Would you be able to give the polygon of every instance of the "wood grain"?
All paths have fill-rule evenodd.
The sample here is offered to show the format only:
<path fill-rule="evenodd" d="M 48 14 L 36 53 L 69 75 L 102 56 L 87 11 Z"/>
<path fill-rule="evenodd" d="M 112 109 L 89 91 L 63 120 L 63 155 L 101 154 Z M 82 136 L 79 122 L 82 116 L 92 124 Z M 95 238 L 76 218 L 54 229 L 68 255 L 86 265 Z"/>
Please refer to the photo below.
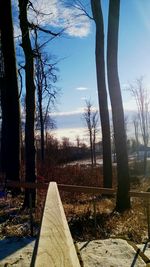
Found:
<path fill-rule="evenodd" d="M 34 266 L 37 267 L 79 267 L 80 265 L 76 252 L 70 232 L 63 208 L 60 198 L 56 182 L 51 182 L 49 186 L 46 200 L 42 223 L 41 228 L 37 249 L 37 253 L 35 258 L 35 262 Z"/>

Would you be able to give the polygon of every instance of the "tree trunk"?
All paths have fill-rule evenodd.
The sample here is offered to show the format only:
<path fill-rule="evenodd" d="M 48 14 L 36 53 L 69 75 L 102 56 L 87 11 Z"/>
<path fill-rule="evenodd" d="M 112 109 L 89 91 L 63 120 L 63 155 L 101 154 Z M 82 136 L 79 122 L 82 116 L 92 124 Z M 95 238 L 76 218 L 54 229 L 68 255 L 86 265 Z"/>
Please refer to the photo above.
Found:
<path fill-rule="evenodd" d="M 7 140 L 6 137 L 6 113 L 7 115 L 6 107 L 5 103 L 7 103 L 6 98 L 5 81 L 5 80 L 4 76 L 1 76 L 0 79 L 0 86 L 1 102 L 1 112 L 2 116 L 1 131 L 1 158 L 0 160 L 1 170 L 4 175 L 6 172 L 6 164 L 7 160 L 6 145 Z"/>
<path fill-rule="evenodd" d="M 96 131 L 97 130 L 93 129 L 93 159 L 95 167 L 96 165 L 96 149 L 95 145 L 96 135 Z"/>
<path fill-rule="evenodd" d="M 42 58 L 40 58 L 40 61 L 38 57 L 36 66 L 37 70 L 37 92 L 39 111 L 38 109 L 39 114 L 40 126 L 40 133 L 41 141 L 40 139 L 41 153 L 41 159 L 43 163 L 44 161 L 44 156 L 45 152 L 44 145 L 44 127 L 43 110 L 42 103 L 43 91 L 42 84 L 43 86 L 42 82 L 44 78 L 45 77 L 41 77 L 45 75 L 44 74 L 42 70 L 41 71 L 42 67 L 41 65 L 42 63 Z M 38 52 L 38 47 L 37 50 Z M 40 54 L 39 55 L 40 57 Z"/>
<path fill-rule="evenodd" d="M 18 86 L 16 66 L 16 59 L 14 42 L 13 35 L 13 29 L 11 7 L 11 0 L 5 1 L 0 1 L 0 20 L 1 42 L 1 51 L 3 56 L 4 62 L 4 75 L 1 79 L 1 93 L 2 115 L 3 120 L 2 125 L 2 157 L 4 156 L 3 162 L 5 161 L 3 168 L 6 174 L 6 179 L 18 181 L 20 174 L 20 110 L 19 99 Z M 14 192 L 18 192 L 18 190 L 13 190 Z"/>
<path fill-rule="evenodd" d="M 91 161 L 92 167 L 94 162 L 93 159 L 93 148 L 92 135 L 92 130 L 90 127 L 89 131 L 90 143 L 90 149 Z"/>
<path fill-rule="evenodd" d="M 143 166 L 144 176 L 147 177 L 147 144 L 145 141 L 144 148 L 144 153 Z"/>
<path fill-rule="evenodd" d="M 124 119 L 124 115 L 122 101 L 120 86 L 118 74 L 117 56 L 118 50 L 118 36 L 119 20 L 119 16 L 120 0 L 110 0 L 109 9 L 108 29 L 107 50 L 107 64 L 108 84 L 111 102 L 114 129 L 114 133 L 116 152 L 117 166 L 118 184 L 117 197 L 116 206 L 116 210 L 123 211 L 130 208 L 130 196 L 129 198 L 130 183 L 128 163 L 127 146 L 126 141 L 126 137 Z"/>
<path fill-rule="evenodd" d="M 104 34 L 103 17 L 100 2 L 99 0 L 91 0 L 91 4 L 93 16 L 96 26 L 96 49 L 95 53 L 96 59 L 97 84 L 98 90 L 98 95 L 100 114 L 102 133 L 103 155 L 103 186 L 107 188 L 111 188 L 112 186 L 112 168 L 111 149 L 111 145 L 109 116 L 107 99 L 107 95 L 105 77 L 105 70 L 104 49 Z"/>
<path fill-rule="evenodd" d="M 40 88 L 38 88 L 38 93 L 39 109 L 40 123 L 40 127 L 41 143 L 41 159 L 43 163 L 44 161 L 44 153 L 45 155 L 44 151 L 45 153 L 44 144 L 44 122 L 43 117 L 42 102 L 42 89 Z"/>
<path fill-rule="evenodd" d="M 33 52 L 32 50 L 30 38 L 29 33 L 27 15 L 27 10 L 28 0 L 18 0 L 19 1 L 20 19 L 20 26 L 22 33 L 22 46 L 24 51 L 25 59 L 25 72 L 26 94 L 26 114 L 25 135 L 25 160 L 26 174 L 25 174 L 27 183 L 28 182 L 35 182 L 36 178 L 35 171 L 35 153 L 34 134 L 34 130 L 35 108 L 35 95 L 34 74 Z M 29 207 L 29 196 L 30 190 L 26 190 L 25 193 L 24 207 Z M 32 204 L 35 205 L 35 190 L 32 190 Z"/>

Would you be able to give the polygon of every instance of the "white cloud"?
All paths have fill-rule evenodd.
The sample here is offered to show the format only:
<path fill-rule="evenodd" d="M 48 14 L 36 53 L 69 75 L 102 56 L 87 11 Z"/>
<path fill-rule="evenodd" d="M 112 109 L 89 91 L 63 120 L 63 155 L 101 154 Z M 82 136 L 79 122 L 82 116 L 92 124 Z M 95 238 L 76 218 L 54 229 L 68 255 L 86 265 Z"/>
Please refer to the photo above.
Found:
<path fill-rule="evenodd" d="M 68 137 L 70 141 L 71 142 L 75 143 L 76 141 L 76 136 L 79 136 L 81 142 L 83 142 L 87 144 L 89 144 L 89 139 L 87 133 L 87 129 L 84 127 L 77 127 L 77 128 L 55 129 L 53 132 L 54 136 L 60 140 L 62 140 L 63 137 Z"/>
<path fill-rule="evenodd" d="M 83 86 L 75 88 L 75 90 L 84 91 L 89 89 L 86 87 L 81 87 Z"/>
<path fill-rule="evenodd" d="M 14 24 L 13 28 L 14 26 L 14 37 L 17 38 L 21 36 L 21 31 L 19 25 L 20 24 Z"/>
<path fill-rule="evenodd" d="M 70 128 L 56 129 L 55 128 L 52 132 L 57 139 L 61 141 L 63 137 L 68 137 L 70 141 L 71 142 L 76 143 L 76 137 L 79 136 L 80 140 L 80 142 L 82 142 L 88 145 L 89 145 L 89 137 L 87 128 L 86 126 L 84 127 L 79 127 L 73 128 L 75 127 Z M 99 131 L 97 135 L 97 139 L 96 141 L 102 140 L 101 139 L 101 131 L 99 127 L 98 129 Z"/>
<path fill-rule="evenodd" d="M 58 117 L 65 116 L 63 117 L 67 116 L 82 115 L 85 111 L 85 106 L 81 107 L 80 107 L 75 110 L 71 111 L 60 112 L 56 112 L 50 113 L 50 116 Z M 94 112 L 98 110 L 97 108 L 93 106 L 91 110 Z"/>
<path fill-rule="evenodd" d="M 87 97 L 81 97 L 81 100 L 86 101 L 87 99 Z"/>
<path fill-rule="evenodd" d="M 129 87 L 129 83 L 122 83 L 121 86 L 122 89 L 125 90 Z"/>
<path fill-rule="evenodd" d="M 35 13 L 31 8 L 28 12 L 28 17 L 29 21 L 34 23 L 39 24 L 44 27 L 49 26 L 60 29 L 65 29 L 64 31 L 67 35 L 77 37 L 86 37 L 90 32 L 90 20 L 85 16 L 84 16 L 80 10 L 72 6 L 73 7 L 65 6 L 64 1 L 58 0 L 34 0 L 30 1 L 32 2 L 37 13 Z M 15 0 L 13 4 L 16 11 L 18 12 L 18 2 Z M 15 28 L 15 36 L 18 36 L 19 28 L 18 30 L 19 25 L 17 24 Z"/>
<path fill-rule="evenodd" d="M 131 97 L 128 101 L 124 102 L 123 101 L 124 110 L 127 111 L 136 111 L 137 110 L 137 106 L 135 100 L 132 98 Z"/>
<path fill-rule="evenodd" d="M 81 114 L 84 112 L 84 107 L 80 107 L 76 109 L 77 110 L 62 112 L 55 112 L 51 113 L 51 116 L 68 116 L 72 115 Z"/>

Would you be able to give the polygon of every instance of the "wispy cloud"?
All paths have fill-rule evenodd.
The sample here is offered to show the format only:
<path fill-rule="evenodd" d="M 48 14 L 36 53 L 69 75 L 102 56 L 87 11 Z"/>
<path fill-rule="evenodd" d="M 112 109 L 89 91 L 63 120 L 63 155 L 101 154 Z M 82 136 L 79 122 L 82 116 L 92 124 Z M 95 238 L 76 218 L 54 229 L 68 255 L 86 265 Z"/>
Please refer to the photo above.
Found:
<path fill-rule="evenodd" d="M 83 86 L 79 87 L 78 87 L 74 89 L 81 91 L 85 91 L 89 89 L 86 87 L 81 87 Z"/>
<path fill-rule="evenodd" d="M 122 83 L 121 86 L 122 89 L 125 90 L 129 87 L 129 83 Z"/>
<path fill-rule="evenodd" d="M 132 98 L 131 97 L 128 101 L 124 101 L 123 104 L 125 112 L 126 111 L 136 111 L 137 110 L 137 106 L 135 100 Z"/>
<path fill-rule="evenodd" d="M 87 132 L 87 128 L 85 127 L 75 127 L 77 128 L 55 129 L 54 128 L 53 133 L 57 139 L 58 138 L 61 141 L 63 137 L 68 137 L 71 142 L 76 143 L 76 137 L 78 136 L 80 138 L 80 142 L 82 142 L 88 145 L 89 145 L 89 138 Z"/>
<path fill-rule="evenodd" d="M 81 100 L 86 101 L 87 99 L 87 97 L 81 97 Z"/>
<path fill-rule="evenodd" d="M 77 37 L 86 37 L 90 32 L 90 20 L 85 16 L 84 16 L 82 11 L 78 9 L 73 6 L 65 6 L 64 1 L 58 0 L 36 0 L 32 1 L 34 8 L 37 12 L 36 13 L 31 9 L 29 9 L 28 13 L 28 17 L 29 21 L 40 25 L 44 27 L 48 27 L 49 26 L 60 29 L 64 29 L 64 31 L 67 35 Z M 16 29 L 19 27 L 17 23 L 17 25 L 15 28 L 15 35 L 18 35 L 18 31 L 20 30 Z M 18 10 L 17 2 L 18 1 L 14 0 L 14 5 L 16 10 Z"/>
<path fill-rule="evenodd" d="M 73 115 L 82 114 L 84 111 L 84 107 L 80 107 L 76 109 L 77 110 L 62 112 L 55 112 L 51 113 L 51 116 L 69 116 Z"/>
<path fill-rule="evenodd" d="M 50 114 L 50 116 L 59 117 L 63 116 L 63 117 L 67 116 L 65 117 L 69 116 L 68 117 L 70 116 L 81 115 L 85 112 L 85 108 L 86 108 L 84 105 L 83 107 L 79 107 L 75 110 L 63 112 L 54 112 Z M 98 110 L 97 108 L 93 106 L 91 109 L 92 112 L 94 112 Z"/>

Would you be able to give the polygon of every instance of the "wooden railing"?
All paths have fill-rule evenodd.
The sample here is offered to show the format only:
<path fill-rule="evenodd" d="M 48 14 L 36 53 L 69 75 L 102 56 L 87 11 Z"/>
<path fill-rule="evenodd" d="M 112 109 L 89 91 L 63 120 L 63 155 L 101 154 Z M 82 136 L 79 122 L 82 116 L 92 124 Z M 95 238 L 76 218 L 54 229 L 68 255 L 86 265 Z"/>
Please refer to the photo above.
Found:
<path fill-rule="evenodd" d="M 33 256 L 31 266 L 40 267 L 79 267 L 80 265 L 76 251 L 70 232 L 61 201 L 58 190 L 56 182 L 51 182 L 48 189 L 46 200 L 40 232 L 38 241 L 37 242 Z"/>
<path fill-rule="evenodd" d="M 58 189 L 68 192 L 74 192 L 78 193 L 80 192 L 84 193 L 97 194 L 103 194 L 113 196 L 117 195 L 116 194 L 116 190 L 112 188 L 106 188 L 86 186 L 82 186 L 63 184 L 58 184 Z M 26 182 L 22 182 L 8 181 L 5 183 L 0 183 L 1 187 L 5 187 L 3 186 L 15 188 L 17 187 L 20 188 L 28 188 L 32 189 L 35 188 L 43 189 L 47 189 L 49 185 L 49 183 L 37 182 L 39 183 Z M 129 193 L 131 197 L 137 197 L 146 199 L 150 199 L 150 192 L 146 192 L 142 191 L 141 192 L 135 191 L 130 191 Z"/>

